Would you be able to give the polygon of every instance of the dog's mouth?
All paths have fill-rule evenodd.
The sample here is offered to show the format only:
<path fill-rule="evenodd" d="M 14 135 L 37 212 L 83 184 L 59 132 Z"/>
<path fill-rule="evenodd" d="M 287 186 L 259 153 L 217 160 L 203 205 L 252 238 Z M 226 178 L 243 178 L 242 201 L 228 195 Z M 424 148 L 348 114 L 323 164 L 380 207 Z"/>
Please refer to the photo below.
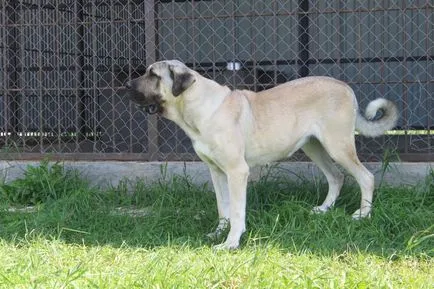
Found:
<path fill-rule="evenodd" d="M 151 114 L 162 113 L 163 109 L 162 104 L 161 97 L 157 95 L 153 95 L 150 97 L 145 97 L 142 93 L 132 90 L 130 90 L 129 96 L 131 100 L 135 103 L 137 108 L 144 111 L 149 114 Z"/>
<path fill-rule="evenodd" d="M 159 105 L 154 103 L 145 105 L 139 104 L 136 103 L 136 107 L 141 110 L 145 111 L 148 114 L 155 114 L 159 112 L 160 111 L 160 107 Z"/>

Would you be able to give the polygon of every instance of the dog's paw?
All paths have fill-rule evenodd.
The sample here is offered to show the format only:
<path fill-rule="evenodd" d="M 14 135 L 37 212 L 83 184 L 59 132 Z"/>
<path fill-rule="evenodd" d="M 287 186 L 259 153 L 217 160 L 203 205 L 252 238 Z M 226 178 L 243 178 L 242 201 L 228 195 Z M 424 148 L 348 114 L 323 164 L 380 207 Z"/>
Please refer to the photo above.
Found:
<path fill-rule="evenodd" d="M 233 250 L 238 249 L 239 245 L 239 243 L 237 242 L 227 242 L 226 240 L 226 242 L 213 246 L 213 250 L 219 251 L 226 250 Z"/>
<path fill-rule="evenodd" d="M 352 216 L 352 219 L 355 220 L 360 220 L 365 218 L 369 218 L 371 217 L 370 208 L 362 208 L 364 209 L 359 209 L 354 212 Z"/>
<path fill-rule="evenodd" d="M 317 206 L 313 208 L 311 212 L 313 214 L 322 214 L 327 212 L 330 208 L 331 207 Z"/>
<path fill-rule="evenodd" d="M 214 241 L 217 240 L 222 237 L 223 234 L 226 233 L 229 227 L 229 220 L 225 219 L 221 219 L 220 218 L 219 223 L 215 231 L 207 234 L 206 237 Z"/>

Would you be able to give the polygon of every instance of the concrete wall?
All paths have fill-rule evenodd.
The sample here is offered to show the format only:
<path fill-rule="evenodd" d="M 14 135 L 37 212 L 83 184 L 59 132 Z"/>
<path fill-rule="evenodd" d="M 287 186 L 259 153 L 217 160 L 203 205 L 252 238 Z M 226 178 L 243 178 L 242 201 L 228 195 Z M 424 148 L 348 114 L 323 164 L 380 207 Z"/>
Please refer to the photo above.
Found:
<path fill-rule="evenodd" d="M 80 161 L 78 162 L 64 162 L 66 169 L 76 169 L 82 173 L 82 175 L 90 180 L 92 184 L 100 186 L 116 186 L 121 180 L 126 179 L 133 181 L 140 178 L 152 182 L 162 177 L 163 170 L 168 178 L 174 175 L 188 175 L 194 183 L 201 184 L 208 182 L 211 183 L 209 172 L 205 164 L 201 162 L 116 162 L 109 161 L 101 162 L 90 162 Z M 434 163 L 391 163 L 384 176 L 384 182 L 388 184 L 396 186 L 401 185 L 414 185 L 424 181 L 426 177 L 434 168 Z M 294 180 L 316 180 L 324 178 L 315 165 L 309 162 L 283 162 L 267 167 L 260 167 L 252 170 L 250 180 L 256 180 L 270 169 L 272 173 L 284 176 Z M 38 162 L 24 161 L 0 161 L 0 178 L 9 182 L 17 178 L 21 177 L 23 173 L 28 165 L 38 165 Z M 382 172 L 381 163 L 365 163 L 368 169 L 376 175 L 376 183 L 380 181 Z"/>

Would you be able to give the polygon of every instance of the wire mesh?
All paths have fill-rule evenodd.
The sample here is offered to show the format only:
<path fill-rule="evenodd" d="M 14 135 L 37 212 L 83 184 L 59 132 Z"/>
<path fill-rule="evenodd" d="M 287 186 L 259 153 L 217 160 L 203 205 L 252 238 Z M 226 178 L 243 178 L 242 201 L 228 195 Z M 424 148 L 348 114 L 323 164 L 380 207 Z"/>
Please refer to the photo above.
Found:
<path fill-rule="evenodd" d="M 177 58 L 204 75 L 230 87 L 259 91 L 289 80 L 310 75 L 327 75 L 346 81 L 354 89 L 362 109 L 374 98 L 385 97 L 396 102 L 402 115 L 395 131 L 375 139 L 357 136 L 357 146 L 361 159 L 365 161 L 381 160 L 386 151 L 409 161 L 433 160 L 434 86 L 434 7 L 432 1 L 358 1 L 260 0 L 213 1 L 83 0 L 4 0 L 0 5 L 0 158 L 42 158 L 48 154 L 58 158 L 141 160 L 196 160 L 190 141 L 182 131 L 169 121 L 140 111 L 126 99 L 122 83 L 144 73 L 146 66 L 155 61 Z M 291 159 L 304 159 L 301 154 Z"/>

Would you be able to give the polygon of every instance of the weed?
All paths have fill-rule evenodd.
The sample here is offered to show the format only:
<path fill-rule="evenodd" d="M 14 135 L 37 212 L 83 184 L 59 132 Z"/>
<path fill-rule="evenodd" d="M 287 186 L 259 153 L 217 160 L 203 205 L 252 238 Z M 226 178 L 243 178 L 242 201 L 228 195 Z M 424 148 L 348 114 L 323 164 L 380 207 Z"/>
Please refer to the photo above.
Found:
<path fill-rule="evenodd" d="M 86 183 L 79 175 L 78 171 L 66 171 L 63 165 L 59 163 L 50 164 L 47 160 L 41 162 L 39 166 L 33 166 L 29 165 L 25 171 L 23 177 L 15 180 L 8 184 L 4 183 L 0 186 L 0 193 L 2 198 L 14 204 L 27 205 L 34 205 L 45 202 L 49 200 L 56 200 L 70 193 L 80 187 L 84 187 Z"/>
<path fill-rule="evenodd" d="M 386 174 L 389 169 L 390 171 L 390 166 L 391 162 L 396 161 L 400 162 L 400 158 L 398 153 L 396 149 L 385 148 L 382 160 L 381 172 L 379 186 L 381 187 L 383 183 L 385 174 Z"/>

